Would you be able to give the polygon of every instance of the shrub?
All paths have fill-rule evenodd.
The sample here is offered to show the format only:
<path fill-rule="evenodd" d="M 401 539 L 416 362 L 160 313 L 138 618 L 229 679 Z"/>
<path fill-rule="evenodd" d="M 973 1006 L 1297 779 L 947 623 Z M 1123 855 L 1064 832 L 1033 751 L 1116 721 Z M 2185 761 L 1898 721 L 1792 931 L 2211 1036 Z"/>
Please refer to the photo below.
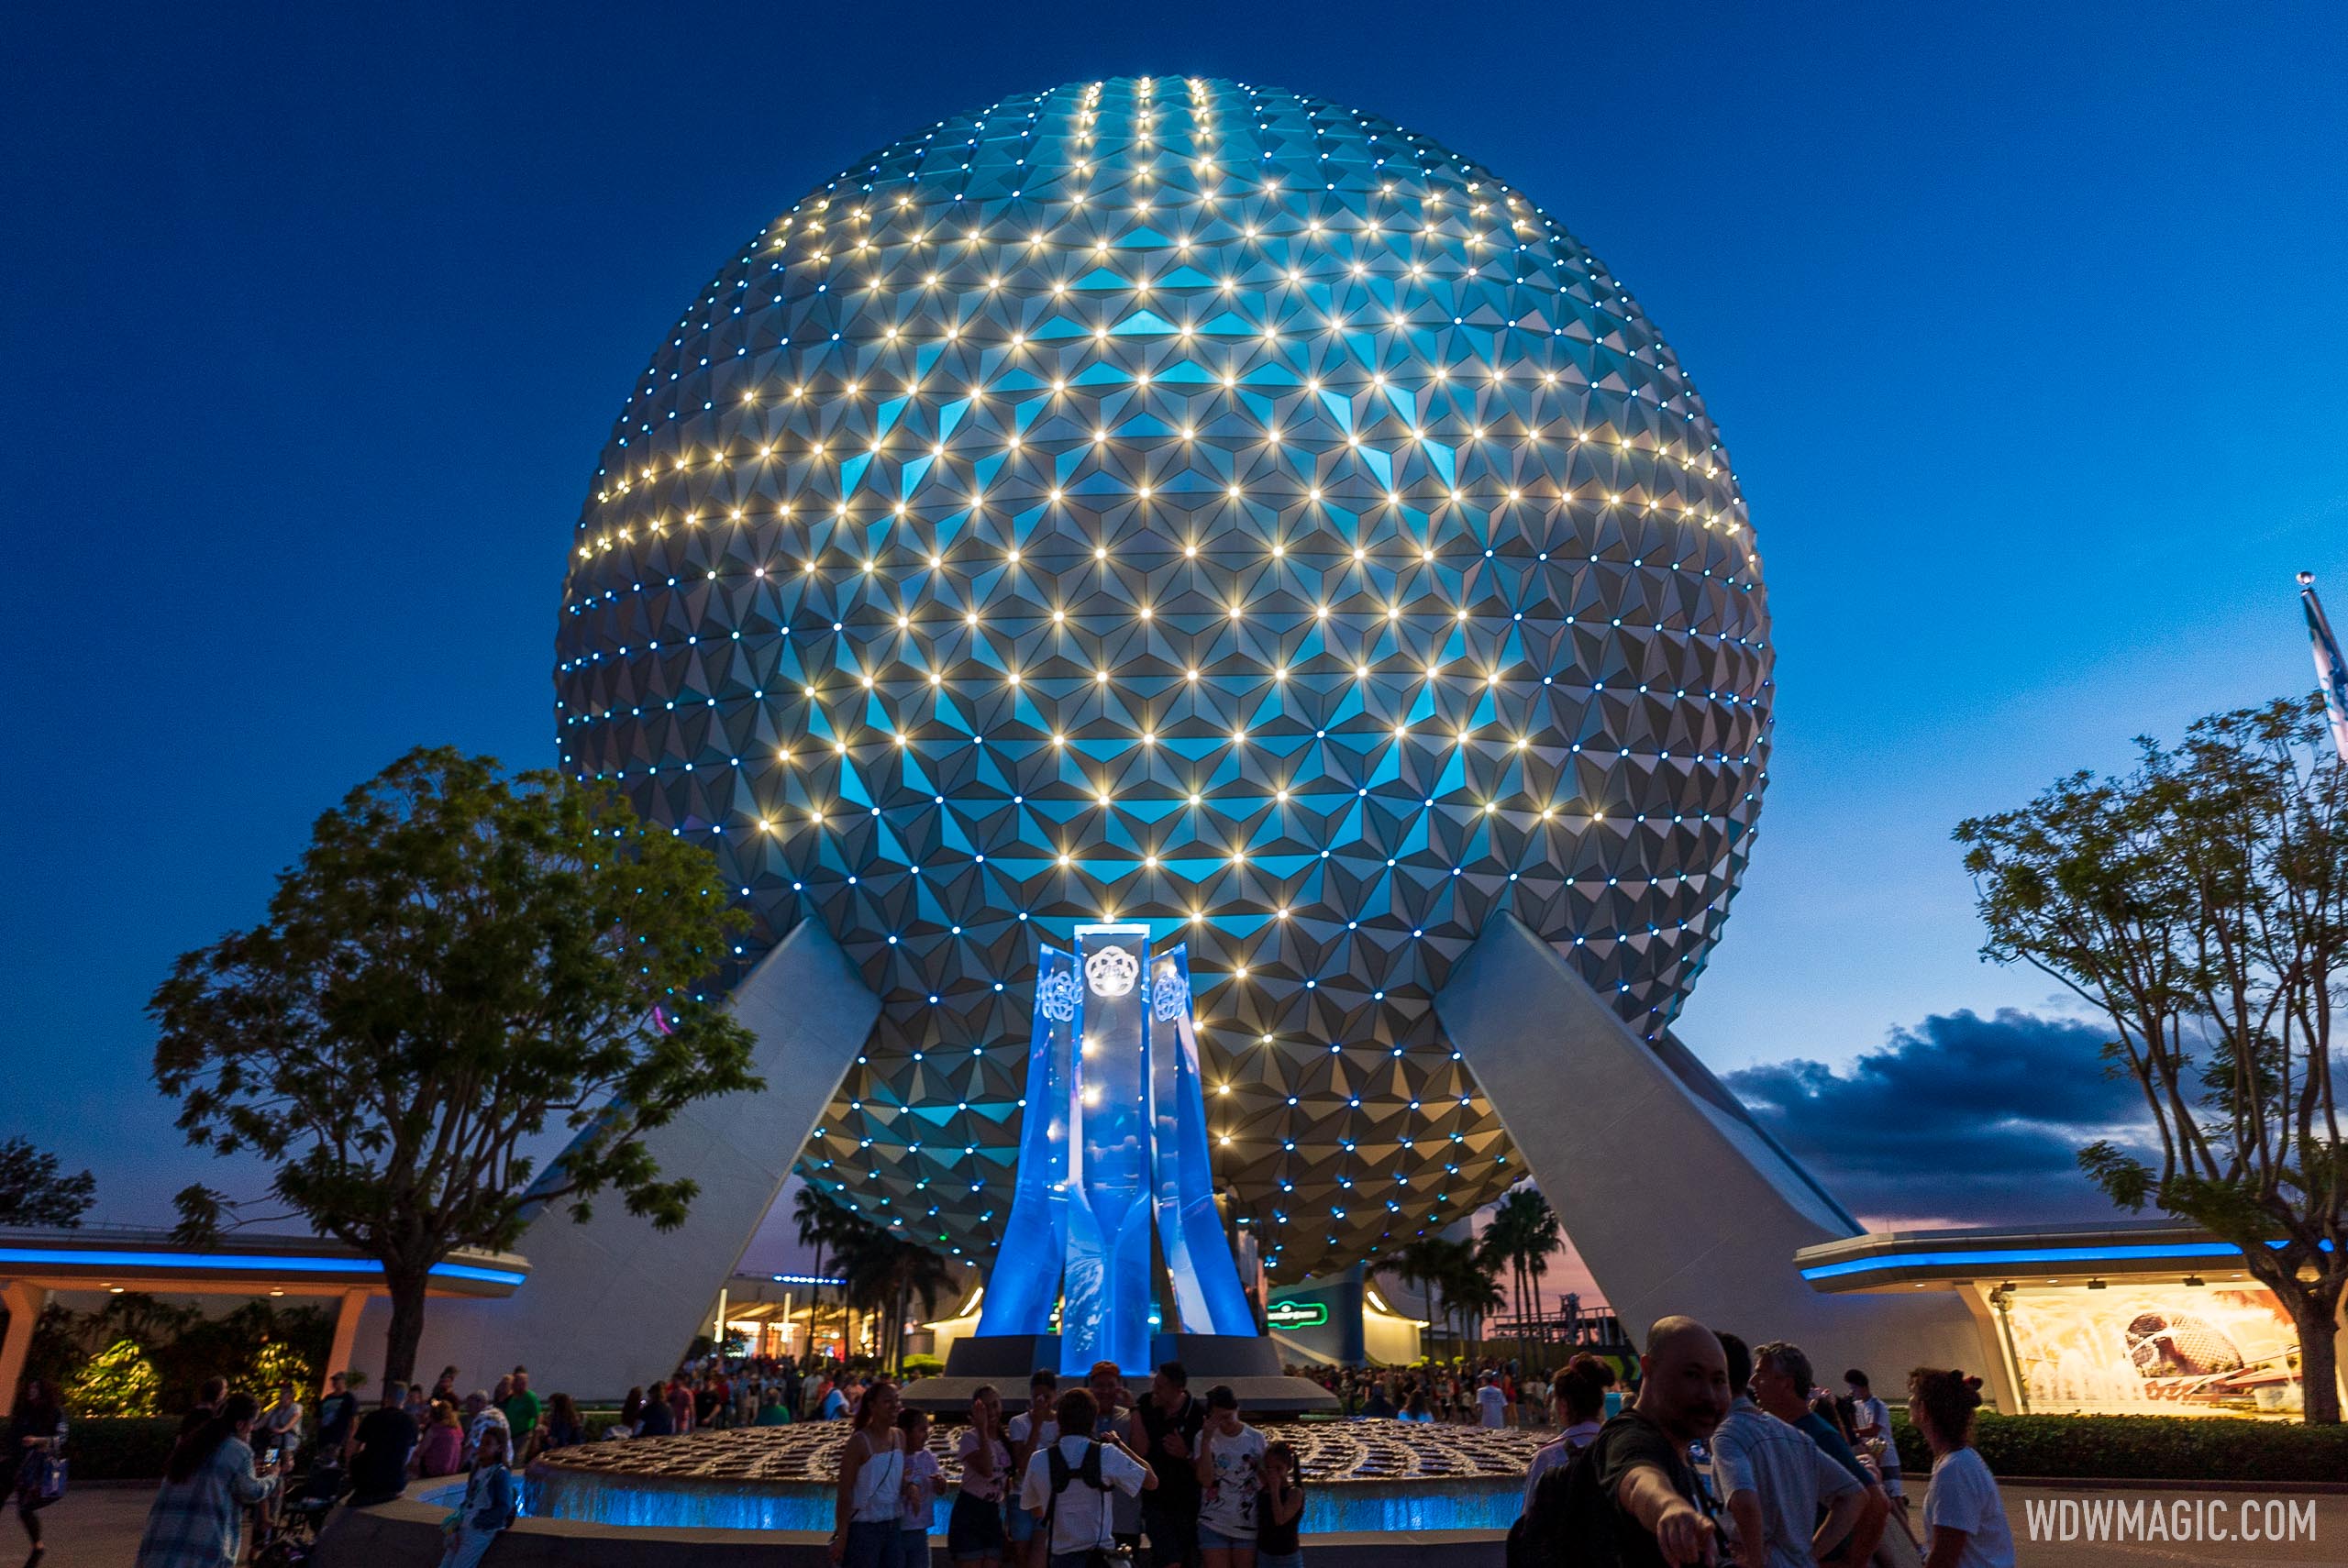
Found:
<path fill-rule="evenodd" d="M 160 1479 L 177 1437 L 180 1422 L 177 1417 L 80 1419 L 69 1417 L 65 1453 L 74 1481 Z"/>
<path fill-rule="evenodd" d="M 1975 1445 L 1994 1474 L 2017 1477 L 2066 1477 L 2146 1480 L 2247 1480 L 2279 1484 L 2336 1480 L 2348 1474 L 2348 1426 L 2310 1427 L 2297 1423 L 2217 1417 L 2059 1415 L 2000 1415 L 1984 1411 L 1978 1416 Z M 1904 1415 L 1894 1415 L 1894 1433 L 1905 1472 L 1920 1480 L 1931 1470 L 1931 1456 L 1920 1434 Z"/>
<path fill-rule="evenodd" d="M 928 1353 L 911 1353 L 903 1357 L 902 1369 L 906 1379 L 936 1375 L 943 1373 L 945 1364 L 942 1358 Z"/>
<path fill-rule="evenodd" d="M 117 1341 L 94 1357 L 75 1374 L 66 1386 L 64 1404 L 73 1413 L 97 1418 L 132 1418 L 156 1415 L 160 1382 L 153 1365 L 138 1342 L 127 1339 Z"/>

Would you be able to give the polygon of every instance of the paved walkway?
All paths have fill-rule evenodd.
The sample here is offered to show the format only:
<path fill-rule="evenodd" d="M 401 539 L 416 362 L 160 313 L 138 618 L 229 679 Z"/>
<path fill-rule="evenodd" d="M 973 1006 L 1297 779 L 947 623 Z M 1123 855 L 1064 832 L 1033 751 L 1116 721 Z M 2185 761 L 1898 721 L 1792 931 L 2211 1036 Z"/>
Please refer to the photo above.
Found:
<path fill-rule="evenodd" d="M 2007 1487 L 2002 1489 L 2021 1568 L 2153 1568 L 2156 1565 L 2183 1564 L 2262 1568 L 2267 1564 L 2340 1564 L 2348 1562 L 2348 1496 L 2223 1491 Z M 2287 1539 L 2242 1540 L 2246 1529 Z M 2159 1530 L 2151 1516 L 2155 1507 L 2165 1511 Z M 2099 1522 L 2105 1540 L 2088 1539 Z M 2111 1539 L 2124 1531 L 2132 1539 Z"/>
<path fill-rule="evenodd" d="M 2168 1564 L 2254 1568 L 2273 1564 L 2339 1564 L 2348 1562 L 2348 1496 L 2308 1496 L 2277 1490 L 2280 1509 L 2269 1509 L 2267 1494 L 2008 1487 L 2005 1496 L 2016 1539 L 2019 1568 L 2163 1568 Z M 50 1547 L 41 1568 L 130 1568 L 152 1494 L 146 1488 L 86 1486 L 75 1489 L 43 1515 Z M 2163 1506 L 2187 1528 L 2220 1527 L 2238 1537 L 2246 1504 L 2255 1504 L 2255 1522 L 2263 1530 L 2271 1516 L 2277 1526 L 2291 1526 L 2291 1502 L 2298 1503 L 2299 1521 L 2313 1520 L 2313 1539 L 2249 1542 L 2238 1539 L 2088 1540 L 2088 1508 L 2110 1504 L 2110 1529 L 2117 1529 L 2131 1505 Z M 2033 1540 L 2030 1529 L 2034 1506 L 2042 1524 L 2058 1531 L 2066 1522 L 2066 1505 L 2077 1505 L 2077 1540 Z M 0 1564 L 16 1562 L 22 1540 L 11 1509 L 0 1517 Z"/>
<path fill-rule="evenodd" d="M 153 1495 L 150 1487 L 83 1485 L 69 1489 L 67 1496 L 40 1514 L 49 1548 L 41 1568 L 131 1568 Z M 25 1542 L 12 1507 L 0 1515 L 0 1562 L 11 1565 L 21 1562 Z"/>

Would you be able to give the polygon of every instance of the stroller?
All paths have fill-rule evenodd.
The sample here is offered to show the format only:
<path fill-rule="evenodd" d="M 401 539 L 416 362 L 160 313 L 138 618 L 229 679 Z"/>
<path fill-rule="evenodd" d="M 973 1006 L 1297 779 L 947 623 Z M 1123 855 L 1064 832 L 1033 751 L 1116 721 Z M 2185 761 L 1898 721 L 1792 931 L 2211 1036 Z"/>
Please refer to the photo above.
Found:
<path fill-rule="evenodd" d="M 314 1459 L 307 1472 L 289 1482 L 268 1532 L 257 1544 L 251 1559 L 258 1568 L 299 1568 L 312 1558 L 327 1515 L 349 1489 L 344 1470 L 339 1464 Z"/>

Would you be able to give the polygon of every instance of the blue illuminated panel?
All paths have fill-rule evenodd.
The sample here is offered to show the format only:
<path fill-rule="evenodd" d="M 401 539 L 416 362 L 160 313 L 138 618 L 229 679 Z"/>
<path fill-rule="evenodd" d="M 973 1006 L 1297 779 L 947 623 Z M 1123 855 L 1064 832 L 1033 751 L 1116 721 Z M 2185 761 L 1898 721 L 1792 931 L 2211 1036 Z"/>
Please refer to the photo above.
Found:
<path fill-rule="evenodd" d="M 1817 1280 L 1911 1268 L 1967 1268 L 2025 1264 L 2063 1265 L 2075 1270 L 2099 1263 L 2170 1259 L 2187 1260 L 2241 1258 L 2242 1250 L 2226 1242 L 2118 1244 L 2101 1246 L 1953 1250 L 1899 1253 L 1803 1268 L 1805 1280 Z"/>
<path fill-rule="evenodd" d="M 87 1250 L 66 1248 L 0 1247 L 0 1264 L 29 1266 L 111 1267 L 167 1270 L 178 1274 L 243 1273 L 271 1275 L 321 1274 L 381 1275 L 382 1266 L 372 1259 L 253 1253 L 205 1253 L 123 1250 Z M 433 1276 L 515 1286 L 526 1280 L 526 1273 L 445 1262 L 429 1269 Z"/>

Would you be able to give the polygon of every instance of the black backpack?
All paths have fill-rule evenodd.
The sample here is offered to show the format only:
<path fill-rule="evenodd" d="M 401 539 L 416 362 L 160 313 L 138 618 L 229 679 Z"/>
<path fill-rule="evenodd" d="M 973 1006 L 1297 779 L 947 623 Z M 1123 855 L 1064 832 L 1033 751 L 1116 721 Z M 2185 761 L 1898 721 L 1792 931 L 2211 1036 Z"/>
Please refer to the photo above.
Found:
<path fill-rule="evenodd" d="M 1529 1505 L 1509 1529 L 1505 1548 L 1505 1568 L 1615 1568 L 1621 1560 L 1614 1531 L 1613 1505 L 1600 1485 L 1596 1441 L 1571 1454 L 1566 1463 L 1545 1471 L 1535 1485 Z"/>
<path fill-rule="evenodd" d="M 1092 1488 L 1104 1493 L 1111 1489 L 1102 1475 L 1101 1443 L 1090 1441 L 1078 1466 L 1071 1470 L 1057 1439 L 1047 1451 L 1051 1499 L 1038 1529 L 1047 1556 L 1052 1555 L 1051 1542 L 1059 1496 L 1077 1479 Z M 1106 1568 L 1110 1554 L 1095 1547 L 1088 1550 L 1088 1568 Z"/>

